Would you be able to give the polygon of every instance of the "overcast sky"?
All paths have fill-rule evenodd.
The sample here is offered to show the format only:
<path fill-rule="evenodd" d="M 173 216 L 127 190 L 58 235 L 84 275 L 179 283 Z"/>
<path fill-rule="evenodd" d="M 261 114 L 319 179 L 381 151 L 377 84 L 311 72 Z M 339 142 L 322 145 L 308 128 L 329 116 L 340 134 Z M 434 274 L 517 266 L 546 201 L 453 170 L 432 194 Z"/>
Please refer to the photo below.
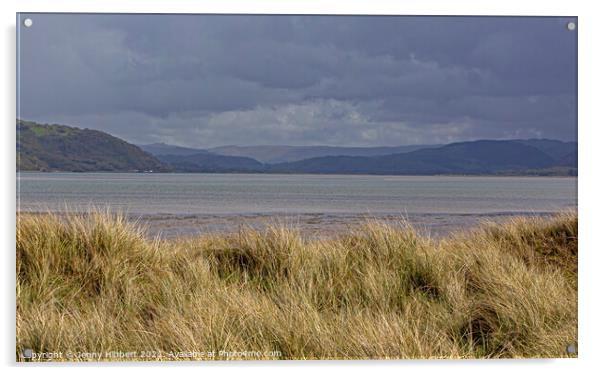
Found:
<path fill-rule="evenodd" d="M 160 142 L 195 147 L 272 144 L 364 146 L 442 143 L 473 139 L 544 138 L 576 140 L 576 31 L 567 30 L 568 18 L 403 17 L 132 15 L 35 15 L 21 15 L 34 21 L 29 29 L 19 24 L 20 88 L 20 118 L 30 120 L 98 129 L 138 144 Z"/>

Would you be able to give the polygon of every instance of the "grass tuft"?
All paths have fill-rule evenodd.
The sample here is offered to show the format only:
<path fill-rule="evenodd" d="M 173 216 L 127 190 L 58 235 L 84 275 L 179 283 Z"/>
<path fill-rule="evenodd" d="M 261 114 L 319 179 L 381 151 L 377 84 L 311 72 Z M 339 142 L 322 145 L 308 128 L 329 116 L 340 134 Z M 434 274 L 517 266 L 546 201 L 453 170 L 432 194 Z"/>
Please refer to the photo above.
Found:
<path fill-rule="evenodd" d="M 488 223 L 437 241 L 420 235 L 408 225 L 394 226 L 372 221 L 329 239 L 305 239 L 293 228 L 277 225 L 262 231 L 246 228 L 232 235 L 214 235 L 168 241 L 147 239 L 142 227 L 118 215 L 96 212 L 67 216 L 18 214 L 17 228 L 17 360 L 24 360 L 21 354 L 27 347 L 36 352 L 138 352 L 136 359 L 157 359 L 139 357 L 142 352 L 162 353 L 161 359 L 173 359 L 170 352 L 216 352 L 206 359 L 310 359 L 567 357 L 566 346 L 577 343 L 577 214 L 564 213 L 551 218 L 515 218 L 503 224 Z M 257 352 L 250 357 L 235 352 Z"/>

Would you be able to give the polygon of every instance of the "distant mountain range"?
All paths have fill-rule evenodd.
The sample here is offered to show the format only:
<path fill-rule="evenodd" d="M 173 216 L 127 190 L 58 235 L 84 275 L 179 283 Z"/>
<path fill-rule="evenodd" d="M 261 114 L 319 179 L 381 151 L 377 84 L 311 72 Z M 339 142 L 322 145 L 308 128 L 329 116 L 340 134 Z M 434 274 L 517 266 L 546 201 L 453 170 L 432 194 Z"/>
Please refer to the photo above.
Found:
<path fill-rule="evenodd" d="M 236 172 L 261 173 L 267 172 L 268 165 L 262 163 L 252 158 L 244 157 L 219 155 L 205 152 L 189 155 L 161 155 L 156 157 L 170 166 L 176 171 L 181 172 L 202 172 L 209 173 L 213 172 L 230 173 Z"/>
<path fill-rule="evenodd" d="M 17 121 L 19 134 L 17 144 L 18 155 L 17 168 L 21 170 L 56 171 L 128 171 L 229 173 L 234 172 L 263 173 L 301 173 L 415 175 L 451 174 L 536 175 L 577 175 L 577 143 L 543 139 L 513 140 L 482 140 L 441 145 L 427 145 L 384 147 L 283 146 L 225 146 L 207 149 L 196 149 L 160 143 L 136 146 L 103 132 L 57 125 L 43 125 L 30 122 Z"/>
<path fill-rule="evenodd" d="M 208 149 L 209 152 L 222 155 L 250 157 L 264 163 L 271 164 L 300 161 L 305 159 L 328 156 L 378 156 L 409 152 L 420 149 L 441 146 L 439 145 L 412 145 L 410 146 L 380 147 L 344 147 L 322 146 L 225 146 Z"/>
<path fill-rule="evenodd" d="M 224 146 L 206 149 L 197 149 L 168 145 L 164 143 L 153 143 L 155 144 L 139 145 L 140 148 L 156 156 L 169 155 L 185 156 L 200 153 L 208 153 L 227 156 L 245 157 L 254 159 L 262 163 L 270 164 L 299 161 L 305 159 L 326 156 L 378 156 L 408 152 L 425 148 L 438 147 L 442 145 L 420 145 L 385 147 L 345 147 L 323 146 L 289 146 L 285 145 L 243 146 Z"/>
<path fill-rule="evenodd" d="M 206 154 L 209 152 L 203 149 L 199 149 L 177 146 L 170 145 L 163 143 L 152 143 L 154 144 L 140 145 L 136 145 L 142 150 L 156 156 L 165 155 L 169 155 L 184 156 L 198 154 Z"/>
<path fill-rule="evenodd" d="M 562 151 L 551 149 L 547 152 L 533 145 L 528 141 L 511 141 L 479 140 L 479 141 L 455 143 L 435 148 L 427 148 L 405 153 L 371 157 L 333 156 L 314 158 L 288 163 L 281 163 L 271 166 L 272 172 L 321 173 L 368 174 L 403 175 L 411 174 L 420 175 L 445 174 L 507 174 L 534 173 L 538 172 L 550 174 L 559 173 L 563 174 L 571 172 L 565 167 L 574 167 L 564 162 L 564 157 L 574 151 L 567 145 L 557 145 Z M 546 141 L 541 144 L 555 143 L 559 141 Z"/>
<path fill-rule="evenodd" d="M 206 149 L 193 149 L 163 144 L 141 145 L 142 149 L 154 154 L 157 158 L 169 164 L 176 170 L 191 172 L 216 172 L 298 173 L 361 174 L 416 174 L 420 175 L 441 174 L 506 174 L 529 175 L 577 175 L 577 142 L 566 142 L 544 139 L 529 139 L 527 140 L 484 140 L 454 143 L 446 145 L 428 145 L 385 147 L 282 146 L 228 146 Z"/>

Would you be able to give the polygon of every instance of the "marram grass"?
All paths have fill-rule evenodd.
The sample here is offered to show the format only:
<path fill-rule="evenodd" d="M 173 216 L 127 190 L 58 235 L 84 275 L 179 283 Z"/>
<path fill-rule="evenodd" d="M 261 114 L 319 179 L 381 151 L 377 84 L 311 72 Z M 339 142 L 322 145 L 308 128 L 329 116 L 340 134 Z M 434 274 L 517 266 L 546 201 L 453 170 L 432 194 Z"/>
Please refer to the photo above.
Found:
<path fill-rule="evenodd" d="M 143 360 L 204 359 L 347 359 L 567 357 L 566 345 L 577 344 L 577 215 L 569 212 L 550 218 L 516 218 L 504 224 L 487 224 L 437 240 L 421 236 L 408 225 L 400 227 L 371 222 L 330 239 L 305 239 L 294 229 L 276 225 L 264 231 L 245 229 L 234 235 L 213 235 L 175 240 L 149 240 L 141 227 L 115 215 L 98 213 L 64 216 L 20 214 L 17 219 L 16 281 L 17 315 L 16 360 L 29 360 L 22 355 L 35 353 L 33 360 Z"/>

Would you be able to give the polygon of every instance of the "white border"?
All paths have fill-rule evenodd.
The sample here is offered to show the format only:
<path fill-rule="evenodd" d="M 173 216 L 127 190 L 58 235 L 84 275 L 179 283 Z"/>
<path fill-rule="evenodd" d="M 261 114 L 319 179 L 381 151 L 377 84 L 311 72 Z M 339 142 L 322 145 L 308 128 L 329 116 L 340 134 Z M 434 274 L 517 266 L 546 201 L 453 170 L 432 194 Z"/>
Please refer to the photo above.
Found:
<path fill-rule="evenodd" d="M 283 372 L 302 373 L 309 371 L 333 371 L 335 366 L 346 366 L 345 371 L 411 372 L 478 373 L 488 372 L 506 374 L 511 371 L 526 370 L 565 374 L 595 368 L 602 338 L 599 320 L 600 302 L 601 248 L 599 239 L 602 208 L 599 196 L 602 191 L 598 161 L 602 161 L 602 124 L 600 99 L 602 57 L 600 49 L 602 30 L 601 13 L 595 2 L 555 1 L 529 2 L 521 0 L 476 1 L 466 0 L 429 0 L 401 2 L 381 0 L 322 0 L 318 2 L 298 0 L 231 0 L 209 1 L 175 0 L 91 0 L 85 1 L 63 0 L 44 1 L 26 0 L 0 2 L 2 26 L 2 49 L 0 61 L 4 84 L 0 93 L 3 118 L 1 175 L 3 193 L 0 199 L 2 251 L 2 339 L 0 343 L 0 354 L 3 366 L 24 371 L 76 372 L 137 371 L 159 372 L 172 371 L 163 364 L 145 364 L 143 368 L 130 369 L 114 364 L 72 366 L 54 365 L 44 367 L 14 365 L 14 336 L 15 302 L 14 298 L 15 172 L 15 12 L 127 12 L 150 13 L 255 13 L 278 14 L 378 14 L 433 15 L 525 15 L 578 16 L 579 44 L 579 212 L 580 219 L 579 292 L 579 360 L 457 361 L 405 361 L 248 363 L 220 364 L 207 363 L 181 364 L 176 371 L 195 371 L 277 373 Z"/>

